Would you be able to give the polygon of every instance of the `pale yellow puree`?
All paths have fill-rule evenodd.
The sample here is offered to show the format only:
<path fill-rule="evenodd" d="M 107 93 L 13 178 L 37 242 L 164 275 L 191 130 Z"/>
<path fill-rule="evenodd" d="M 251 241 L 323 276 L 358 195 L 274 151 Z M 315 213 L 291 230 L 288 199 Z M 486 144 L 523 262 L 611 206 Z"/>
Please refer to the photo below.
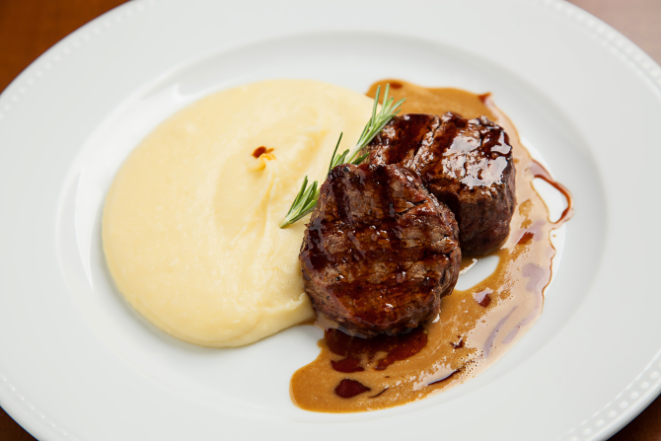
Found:
<path fill-rule="evenodd" d="M 118 173 L 107 196 L 103 218 L 102 237 L 107 264 L 119 290 L 133 307 L 160 329 L 182 340 L 205 346 L 224 347 L 246 345 L 313 317 L 313 310 L 303 288 L 298 259 L 305 225 L 303 221 L 282 230 L 277 225 L 288 209 L 306 174 L 312 179 L 323 180 L 340 131 L 344 132 L 342 149 L 351 148 L 371 114 L 373 100 L 360 93 L 320 82 L 301 80 L 273 80 L 246 85 L 211 95 L 178 112 L 150 133 L 131 154 Z M 274 150 L 257 158 L 251 154 L 261 146 Z"/>

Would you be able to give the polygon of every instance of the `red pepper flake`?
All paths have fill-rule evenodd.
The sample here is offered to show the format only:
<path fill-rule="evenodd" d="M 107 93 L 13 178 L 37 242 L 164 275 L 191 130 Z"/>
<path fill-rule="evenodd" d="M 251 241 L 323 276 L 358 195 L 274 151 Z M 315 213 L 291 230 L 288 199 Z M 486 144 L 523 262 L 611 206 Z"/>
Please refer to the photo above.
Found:
<path fill-rule="evenodd" d="M 272 148 L 268 148 L 264 146 L 261 146 L 254 150 L 252 154 L 252 156 L 256 158 L 256 159 L 260 157 L 261 155 L 273 152 L 275 150 Z"/>

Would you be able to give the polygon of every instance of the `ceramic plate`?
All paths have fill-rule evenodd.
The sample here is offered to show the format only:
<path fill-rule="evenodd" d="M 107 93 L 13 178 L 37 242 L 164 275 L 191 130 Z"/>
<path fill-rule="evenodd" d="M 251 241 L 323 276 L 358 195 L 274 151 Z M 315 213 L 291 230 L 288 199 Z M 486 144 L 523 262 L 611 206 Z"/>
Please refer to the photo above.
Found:
<path fill-rule="evenodd" d="M 227 2 L 214 0 L 148 1 L 131 2 L 78 29 L 31 65 L 0 95 L 0 404 L 32 434 L 44 441 L 275 439 L 304 440 L 372 439 L 399 440 L 431 435 L 439 439 L 486 440 L 597 440 L 607 438 L 642 410 L 660 391 L 661 304 L 656 277 L 661 266 L 658 220 L 661 214 L 655 191 L 661 159 L 658 130 L 661 119 L 661 70 L 642 52 L 610 28 L 570 4 L 554 0 L 457 0 L 406 2 L 400 0 L 315 2 L 296 0 Z M 104 196 L 119 165 L 142 137 L 169 115 L 206 94 L 243 83 L 272 78 L 312 78 L 363 91 L 376 79 L 398 77 L 421 85 L 458 87 L 477 92 L 492 91 L 496 103 L 515 121 L 523 140 L 574 194 L 577 213 L 564 232 L 564 248 L 540 320 L 510 352 L 482 375 L 435 397 L 379 412 L 335 415 L 305 412 L 292 405 L 288 391 L 290 374 L 316 357 L 321 332 L 309 326 L 294 328 L 245 348 L 225 350 L 199 348 L 167 337 L 132 311 L 115 291 L 104 265 L 100 242 L 100 216 Z"/>

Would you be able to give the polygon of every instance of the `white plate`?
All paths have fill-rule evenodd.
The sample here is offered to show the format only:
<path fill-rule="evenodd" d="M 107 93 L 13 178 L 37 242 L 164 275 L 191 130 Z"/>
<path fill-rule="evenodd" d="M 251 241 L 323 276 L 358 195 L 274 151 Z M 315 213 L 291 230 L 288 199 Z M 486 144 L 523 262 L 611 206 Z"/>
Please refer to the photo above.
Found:
<path fill-rule="evenodd" d="M 641 51 L 604 24 L 565 2 L 525 0 L 438 0 L 423 2 L 338 0 L 323 3 L 298 0 L 223 2 L 213 0 L 149 1 L 130 2 L 83 27 L 35 61 L 0 97 L 0 405 L 40 440 L 208 440 L 246 438 L 326 440 L 361 439 L 399 440 L 428 435 L 441 439 L 484 440 L 594 440 L 607 438 L 644 408 L 660 391 L 661 304 L 656 277 L 660 269 L 658 222 L 661 214 L 655 189 L 661 157 L 658 129 L 661 118 L 661 70 Z M 370 413 L 340 415 L 309 413 L 296 408 L 289 400 L 288 384 L 291 373 L 316 357 L 319 331 L 301 326 L 242 349 L 214 350 L 194 347 L 164 336 L 130 310 L 112 288 L 100 250 L 99 217 L 105 191 L 122 160 L 143 135 L 178 108 L 211 91 L 246 82 L 277 77 L 316 78 L 362 91 L 374 80 L 393 76 L 426 85 L 494 92 L 495 102 L 513 118 L 526 144 L 535 148 L 576 198 L 576 216 L 567 226 L 564 253 L 539 322 L 506 356 L 484 374 L 441 395 L 401 407 Z"/>

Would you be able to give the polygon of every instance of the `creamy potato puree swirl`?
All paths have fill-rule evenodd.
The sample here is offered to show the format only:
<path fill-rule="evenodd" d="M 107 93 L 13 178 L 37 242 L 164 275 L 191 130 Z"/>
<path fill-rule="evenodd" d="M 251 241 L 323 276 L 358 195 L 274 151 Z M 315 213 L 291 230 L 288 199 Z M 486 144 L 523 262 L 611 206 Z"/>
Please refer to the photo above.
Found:
<path fill-rule="evenodd" d="M 305 176 L 322 181 L 340 132 L 345 132 L 341 149 L 351 148 L 371 115 L 373 100 L 359 93 L 320 82 L 300 80 L 276 80 L 256 83 L 216 93 L 182 110 L 155 129 L 131 154 L 118 173 L 107 196 L 102 225 L 103 244 L 108 266 L 118 288 L 130 304 L 156 326 L 177 338 L 203 346 L 226 347 L 248 344 L 313 317 L 313 310 L 303 287 L 298 257 L 306 222 L 299 222 L 285 229 L 278 228 Z M 251 154 L 260 147 L 274 150 L 256 158 Z"/>

